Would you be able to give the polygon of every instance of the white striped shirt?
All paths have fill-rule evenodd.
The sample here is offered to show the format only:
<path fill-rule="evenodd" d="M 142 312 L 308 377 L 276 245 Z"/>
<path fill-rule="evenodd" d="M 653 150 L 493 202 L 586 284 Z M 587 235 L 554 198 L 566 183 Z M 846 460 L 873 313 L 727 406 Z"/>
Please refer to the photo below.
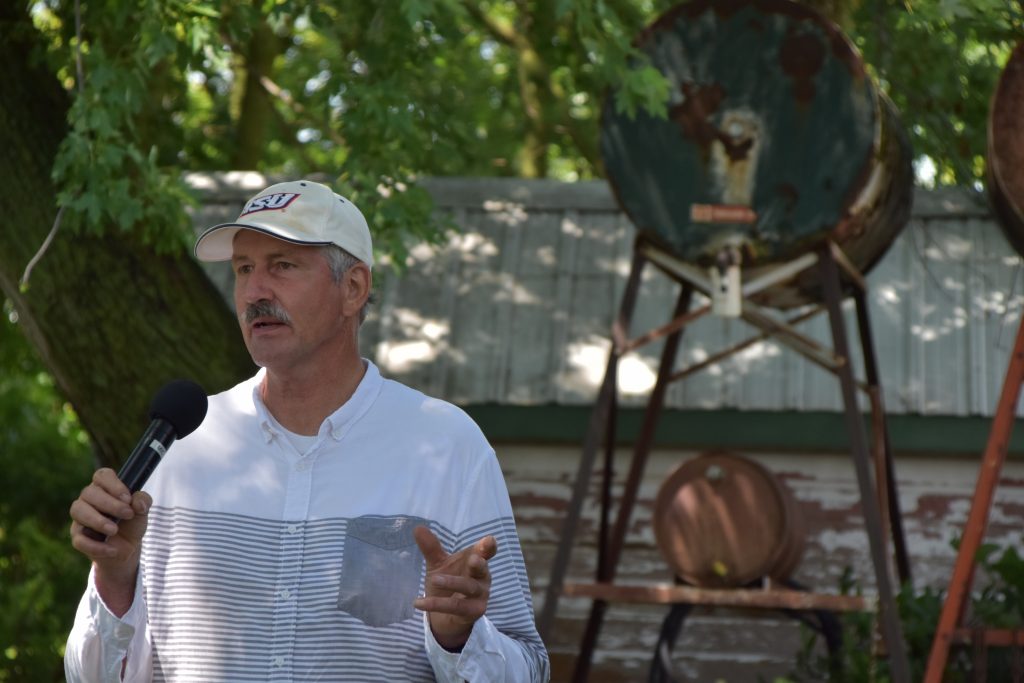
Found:
<path fill-rule="evenodd" d="M 146 486 L 154 501 L 144 539 L 139 585 L 133 605 L 120 620 L 105 610 L 91 579 L 68 642 L 65 665 L 69 682 L 120 681 L 121 660 L 127 655 L 127 681 L 547 681 L 548 657 L 535 629 L 528 582 L 507 491 L 494 453 L 477 427 L 460 409 L 383 378 L 370 362 L 355 395 L 324 421 L 313 448 L 300 456 L 265 409 L 257 393 L 263 373 L 213 398 L 203 426 L 173 446 Z M 489 563 L 493 581 L 486 616 L 478 621 L 462 653 L 448 653 L 434 641 L 425 615 L 411 606 L 423 590 L 424 562 L 411 534 L 417 524 L 427 524 L 450 553 L 493 533 L 499 552 Z"/>

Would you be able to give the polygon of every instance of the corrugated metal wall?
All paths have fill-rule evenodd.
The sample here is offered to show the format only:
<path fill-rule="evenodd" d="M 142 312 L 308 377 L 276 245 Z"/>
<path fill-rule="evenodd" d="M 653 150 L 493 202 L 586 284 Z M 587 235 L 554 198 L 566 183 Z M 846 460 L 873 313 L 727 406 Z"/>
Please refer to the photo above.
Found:
<path fill-rule="evenodd" d="M 588 404 L 594 399 L 609 345 L 608 336 L 628 272 L 635 232 L 602 183 L 557 184 L 550 182 L 431 180 L 428 185 L 440 206 L 464 229 L 441 249 L 414 249 L 406 276 L 384 280 L 378 326 L 367 328 L 367 347 L 389 373 L 459 403 Z M 991 415 L 1020 315 L 1019 260 L 986 210 L 964 194 L 918 191 L 913 219 L 868 278 L 872 322 L 888 412 L 928 415 Z M 666 405 L 677 408 L 772 410 L 842 410 L 835 377 L 770 339 L 672 386 Z M 757 332 L 741 321 L 707 317 L 686 329 L 680 362 L 699 361 Z M 668 320 L 679 286 L 649 268 L 634 320 L 634 334 Z M 625 358 L 620 377 L 626 404 L 640 404 L 655 381 L 659 344 Z M 807 334 L 831 346 L 826 315 L 798 326 Z M 847 328 L 855 335 L 852 314 Z"/>

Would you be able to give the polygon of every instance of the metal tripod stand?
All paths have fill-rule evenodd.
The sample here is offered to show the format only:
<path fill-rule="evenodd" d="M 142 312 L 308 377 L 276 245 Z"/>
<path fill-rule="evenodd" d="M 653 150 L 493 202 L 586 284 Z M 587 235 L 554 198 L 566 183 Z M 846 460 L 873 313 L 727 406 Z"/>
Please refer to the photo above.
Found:
<path fill-rule="evenodd" d="M 851 451 L 861 499 L 878 592 L 879 619 L 893 682 L 909 683 L 909 667 L 895 597 L 884 528 L 891 529 L 896 568 L 901 581 L 909 581 L 910 573 L 868 313 L 864 278 L 835 244 L 828 240 L 815 249 L 748 282 L 742 287 L 742 318 L 762 333 L 681 370 L 674 369 L 684 327 L 710 312 L 710 305 L 690 310 L 694 290 L 711 297 L 713 285 L 703 270 L 680 260 L 640 234 L 635 245 L 632 267 L 612 330 L 612 345 L 605 374 L 591 417 L 538 624 L 542 638 L 550 635 L 560 595 L 590 596 L 593 600 L 577 659 L 573 681 L 585 682 L 608 603 L 619 600 L 659 603 L 726 604 L 772 608 L 867 609 L 865 601 L 838 604 L 837 597 L 780 590 L 712 590 L 652 587 L 648 590 L 613 585 L 647 458 L 652 448 L 657 421 L 662 410 L 667 386 L 765 338 L 773 337 L 839 378 Z M 617 410 L 617 367 L 622 355 L 661 338 L 665 339 L 657 379 L 649 399 L 613 527 L 609 523 L 611 500 L 610 466 L 604 469 L 596 580 L 594 584 L 565 584 L 565 576 L 584 500 L 602 441 L 610 464 Z M 643 269 L 650 264 L 681 285 L 671 321 L 631 340 L 629 333 Z M 757 295 L 814 268 L 821 287 L 822 303 L 785 321 L 755 302 Z M 855 303 L 866 378 L 857 382 L 852 371 L 845 322 L 841 308 L 844 287 L 850 291 Z M 834 348 L 830 350 L 792 326 L 823 311 L 828 311 Z M 872 442 L 869 446 L 865 425 L 857 403 L 857 388 L 866 393 L 871 406 Z"/>

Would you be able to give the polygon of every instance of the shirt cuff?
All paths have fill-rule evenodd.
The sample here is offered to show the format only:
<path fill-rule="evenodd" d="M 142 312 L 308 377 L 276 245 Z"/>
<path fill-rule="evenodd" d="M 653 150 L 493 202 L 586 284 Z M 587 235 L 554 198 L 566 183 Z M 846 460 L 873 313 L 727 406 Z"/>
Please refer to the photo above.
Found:
<path fill-rule="evenodd" d="M 88 601 L 91 620 L 97 633 L 101 634 L 117 650 L 121 652 L 118 662 L 123 658 L 134 635 L 137 628 L 140 624 L 142 610 L 139 596 L 142 589 L 141 582 L 141 570 L 137 576 L 133 601 L 127 612 L 120 618 L 114 615 L 103 601 L 96 586 L 95 577 L 95 567 L 90 572 L 88 584 Z"/>
<path fill-rule="evenodd" d="M 437 642 L 432 632 L 429 621 L 429 614 L 425 612 L 423 621 L 424 625 L 427 654 L 439 682 L 484 681 L 500 681 L 504 679 L 505 671 L 505 658 L 500 645 L 501 634 L 485 616 L 477 620 L 467 641 L 460 652 L 450 652 Z"/>

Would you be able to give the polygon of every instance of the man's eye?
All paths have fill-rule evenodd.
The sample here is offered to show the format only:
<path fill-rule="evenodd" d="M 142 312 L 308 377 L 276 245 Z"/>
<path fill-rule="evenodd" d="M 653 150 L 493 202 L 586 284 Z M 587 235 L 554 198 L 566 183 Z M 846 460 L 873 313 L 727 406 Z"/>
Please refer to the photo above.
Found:
<path fill-rule="evenodd" d="M 247 274 L 251 272 L 252 266 L 250 265 L 240 265 L 236 267 L 236 274 Z"/>

